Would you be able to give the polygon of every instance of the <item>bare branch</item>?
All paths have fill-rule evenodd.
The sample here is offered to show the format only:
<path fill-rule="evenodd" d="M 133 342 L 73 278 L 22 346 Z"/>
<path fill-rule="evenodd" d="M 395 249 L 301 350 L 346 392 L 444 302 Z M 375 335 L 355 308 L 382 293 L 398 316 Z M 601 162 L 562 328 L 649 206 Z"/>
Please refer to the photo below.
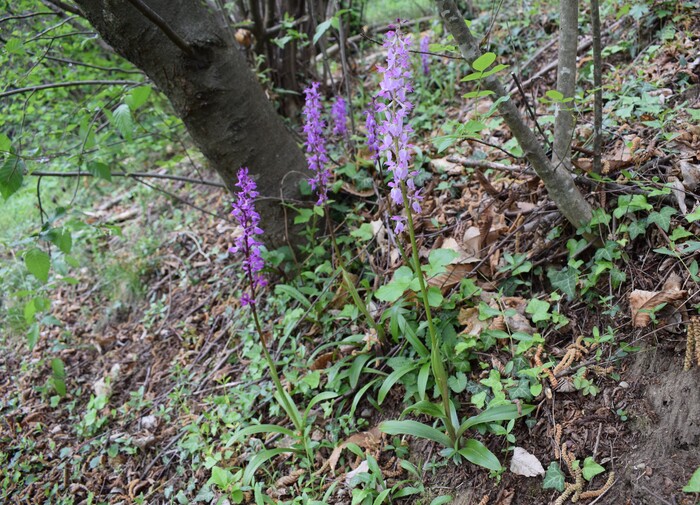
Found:
<path fill-rule="evenodd" d="M 139 74 L 143 75 L 143 71 L 136 69 L 126 69 L 115 67 L 105 67 L 69 59 L 56 57 L 52 56 L 46 56 L 46 59 L 63 63 L 70 65 L 81 66 L 109 72 L 113 72 L 133 74 Z"/>
<path fill-rule="evenodd" d="M 45 12 L 34 12 L 22 14 L 7 16 L 0 19 L 0 24 L 10 20 L 16 20 L 42 16 L 57 16 L 57 13 L 53 12 L 43 11 Z"/>
<path fill-rule="evenodd" d="M 175 175 L 141 172 L 112 172 L 111 176 L 116 177 L 139 178 L 147 178 L 164 179 L 185 182 L 195 184 L 222 188 L 226 188 L 225 184 L 214 181 L 198 179 Z M 93 173 L 80 171 L 58 172 L 34 171 L 26 175 L 41 177 L 93 177 Z"/>
<path fill-rule="evenodd" d="M 143 85 L 144 82 L 124 80 L 86 80 L 82 81 L 72 81 L 47 84 L 15 89 L 0 93 L 0 99 L 17 94 L 30 93 L 42 90 L 55 88 L 103 85 Z"/>

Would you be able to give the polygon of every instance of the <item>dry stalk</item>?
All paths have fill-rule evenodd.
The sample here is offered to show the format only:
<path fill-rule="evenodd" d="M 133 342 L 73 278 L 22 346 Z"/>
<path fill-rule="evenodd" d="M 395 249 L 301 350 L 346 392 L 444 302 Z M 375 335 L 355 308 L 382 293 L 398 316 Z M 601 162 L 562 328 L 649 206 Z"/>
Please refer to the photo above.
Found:
<path fill-rule="evenodd" d="M 556 389 L 558 386 L 558 380 L 549 368 L 542 368 L 543 371 L 547 377 L 550 383 L 551 387 Z M 543 367 L 543 364 L 541 360 L 541 355 L 543 351 L 543 346 L 539 345 L 537 349 L 534 357 L 535 365 L 538 367 Z"/>
<path fill-rule="evenodd" d="M 684 370 L 689 370 L 693 365 L 693 358 L 700 367 L 700 316 L 693 316 L 688 323 L 687 330 L 687 337 L 686 350 L 684 364 Z"/>

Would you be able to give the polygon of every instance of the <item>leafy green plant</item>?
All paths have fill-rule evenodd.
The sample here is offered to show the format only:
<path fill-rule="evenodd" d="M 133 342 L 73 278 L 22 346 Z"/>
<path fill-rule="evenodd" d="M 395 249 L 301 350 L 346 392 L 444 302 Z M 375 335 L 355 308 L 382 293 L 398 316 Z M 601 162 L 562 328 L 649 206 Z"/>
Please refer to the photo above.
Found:
<path fill-rule="evenodd" d="M 700 493 L 700 467 L 694 472 L 689 481 L 682 489 L 683 492 L 688 493 Z"/>

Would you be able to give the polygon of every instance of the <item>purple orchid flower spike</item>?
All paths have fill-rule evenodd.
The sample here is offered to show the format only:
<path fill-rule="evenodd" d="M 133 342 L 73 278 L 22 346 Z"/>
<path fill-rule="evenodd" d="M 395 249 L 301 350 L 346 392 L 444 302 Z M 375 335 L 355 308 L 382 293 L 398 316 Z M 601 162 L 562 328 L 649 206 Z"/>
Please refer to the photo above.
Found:
<path fill-rule="evenodd" d="M 379 124 L 378 132 L 382 137 L 379 151 L 386 160 L 385 164 L 392 173 L 393 181 L 389 183 L 391 198 L 398 207 L 402 207 L 404 203 L 401 185 L 405 183 L 408 203 L 414 212 L 419 213 L 421 197 L 412 178 L 418 173 L 411 169 L 413 146 L 409 141 L 412 129 L 407 123 L 408 115 L 413 107 L 407 95 L 413 91 L 411 83 L 412 78 L 409 51 L 411 40 L 410 36 L 405 36 L 397 29 L 388 32 L 384 46 L 388 50 L 386 67 L 378 67 L 378 71 L 383 74 L 378 97 L 383 100 L 378 101 L 377 110 L 384 113 L 384 120 Z M 396 233 L 401 233 L 405 228 L 405 217 L 397 215 L 392 218 L 396 222 L 395 229 Z"/>
<path fill-rule="evenodd" d="M 250 289 L 249 293 L 244 293 L 241 297 L 241 306 L 255 305 L 256 289 L 266 286 L 267 282 L 260 272 L 264 267 L 264 262 L 261 255 L 261 244 L 255 237 L 264 233 L 259 226 L 260 217 L 254 206 L 254 201 L 259 195 L 256 189 L 256 185 L 248 173 L 248 168 L 241 167 L 238 172 L 238 181 L 236 185 L 239 189 L 236 200 L 232 203 L 233 209 L 231 213 L 243 230 L 242 234 L 236 238 L 234 244 L 228 251 L 234 254 L 242 253 L 244 257 L 242 265 L 245 274 L 248 279 Z"/>
<path fill-rule="evenodd" d="M 377 132 L 376 109 L 376 104 L 373 100 L 368 109 L 364 112 L 366 120 L 365 119 L 366 139 L 367 147 L 370 153 L 372 160 L 377 160 L 378 158 L 380 147 Z"/>
<path fill-rule="evenodd" d="M 317 205 L 322 205 L 327 199 L 327 190 L 331 175 L 330 170 L 326 167 L 329 161 L 323 135 L 325 124 L 321 117 L 321 97 L 318 89 L 320 84 L 313 81 L 304 91 L 306 98 L 303 113 L 305 120 L 303 130 L 306 135 L 306 149 L 309 168 L 314 174 L 309 183 L 318 196 Z"/>
<path fill-rule="evenodd" d="M 344 136 L 347 134 L 347 117 L 348 117 L 346 101 L 343 97 L 339 96 L 336 100 L 331 109 L 331 116 L 334 122 L 333 131 L 333 135 Z"/>
<path fill-rule="evenodd" d="M 424 76 L 428 76 L 430 72 L 429 57 L 428 53 L 429 51 L 430 38 L 427 34 L 421 39 L 420 46 L 421 55 L 422 71 Z"/>

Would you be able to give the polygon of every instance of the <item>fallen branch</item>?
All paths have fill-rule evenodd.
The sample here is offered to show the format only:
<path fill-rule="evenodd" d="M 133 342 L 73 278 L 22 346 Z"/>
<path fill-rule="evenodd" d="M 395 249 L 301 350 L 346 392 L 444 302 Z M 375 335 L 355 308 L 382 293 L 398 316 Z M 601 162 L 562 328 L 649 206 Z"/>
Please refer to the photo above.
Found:
<path fill-rule="evenodd" d="M 225 184 L 214 181 L 197 179 L 181 176 L 165 174 L 138 172 L 114 172 L 109 175 L 116 177 L 143 178 L 151 178 L 172 180 L 202 185 L 222 188 L 226 188 Z M 85 171 L 57 172 L 35 171 L 28 174 L 28 175 L 40 177 L 95 177 L 92 173 Z"/>
<path fill-rule="evenodd" d="M 516 165 L 506 165 L 490 161 L 469 159 L 464 157 L 455 155 L 446 158 L 447 161 L 460 164 L 465 167 L 470 168 L 476 168 L 484 170 L 492 170 L 508 172 L 514 172 L 528 174 L 534 174 L 533 171 L 524 167 Z"/>

